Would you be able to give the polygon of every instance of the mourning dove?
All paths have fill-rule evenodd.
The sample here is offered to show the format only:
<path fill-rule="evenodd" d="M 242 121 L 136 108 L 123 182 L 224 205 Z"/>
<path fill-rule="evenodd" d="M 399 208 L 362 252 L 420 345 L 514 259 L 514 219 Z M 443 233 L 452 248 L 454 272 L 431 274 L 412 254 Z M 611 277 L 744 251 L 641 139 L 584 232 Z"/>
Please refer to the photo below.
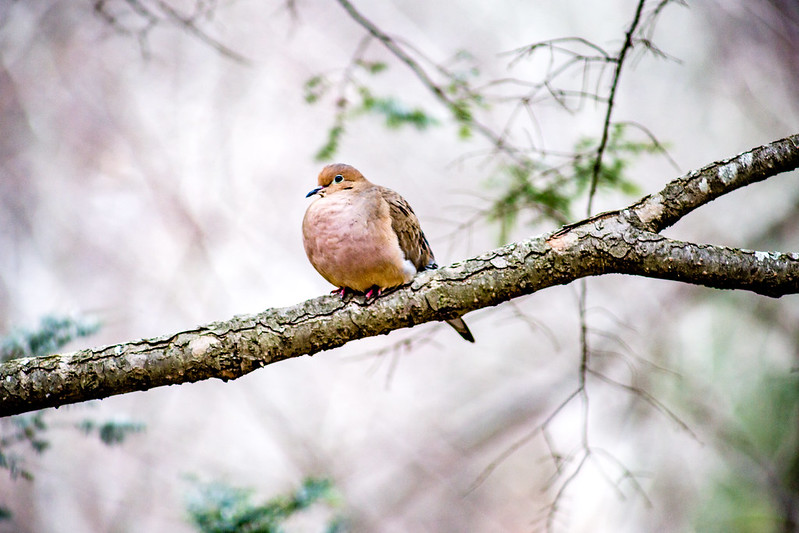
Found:
<path fill-rule="evenodd" d="M 318 186 L 306 195 L 318 197 L 307 209 L 302 224 L 304 247 L 311 264 L 325 279 L 338 288 L 337 292 L 343 296 L 348 289 L 366 294 L 367 298 L 379 295 L 382 290 L 399 286 L 410 282 L 417 272 L 427 269 L 437 268 L 430 246 L 410 205 L 397 192 L 370 182 L 354 167 L 344 164 L 332 164 L 323 168 L 318 177 Z M 474 343 L 473 336 L 461 318 L 446 320 L 464 339 Z"/>

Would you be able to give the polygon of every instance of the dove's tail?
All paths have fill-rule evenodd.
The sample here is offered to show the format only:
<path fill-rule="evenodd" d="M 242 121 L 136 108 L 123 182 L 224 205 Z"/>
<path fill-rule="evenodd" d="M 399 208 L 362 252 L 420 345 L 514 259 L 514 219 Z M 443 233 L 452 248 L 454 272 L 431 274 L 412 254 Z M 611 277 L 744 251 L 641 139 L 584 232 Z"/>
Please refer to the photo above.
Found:
<path fill-rule="evenodd" d="M 458 317 L 458 318 L 451 319 L 446 321 L 449 325 L 453 327 L 461 336 L 461 337 L 470 342 L 476 342 L 471 332 L 465 322 L 462 318 Z"/>

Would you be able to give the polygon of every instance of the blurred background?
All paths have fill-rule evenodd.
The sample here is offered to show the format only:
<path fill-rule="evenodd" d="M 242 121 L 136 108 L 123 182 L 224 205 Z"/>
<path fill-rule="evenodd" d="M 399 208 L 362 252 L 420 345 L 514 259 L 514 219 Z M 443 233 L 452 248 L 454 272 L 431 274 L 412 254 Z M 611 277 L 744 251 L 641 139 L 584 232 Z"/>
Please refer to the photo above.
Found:
<path fill-rule="evenodd" d="M 598 531 L 792 531 L 799 512 L 799 302 L 619 275 L 588 280 L 585 316 L 593 366 L 625 386 L 589 379 L 585 396 L 561 406 L 577 388 L 581 349 L 578 284 L 553 288 L 466 317 L 478 342 L 469 345 L 444 326 L 429 324 L 266 367 L 234 382 L 209 381 L 136 393 L 43 412 L 37 432 L 50 445 L 42 452 L 11 438 L 26 423 L 3 420 L 0 450 L 34 478 L 0 469 L 0 532 L 196 531 L 188 512 L 196 486 L 212 482 L 251 490 L 255 502 L 293 492 L 308 478 L 329 480 L 336 497 L 288 520 L 286 531 L 322 531 L 338 516 L 350 531 Z M 559 227 L 559 219 L 583 219 L 587 197 L 574 190 L 571 209 L 550 217 L 533 207 L 507 203 L 514 182 L 486 137 L 456 121 L 415 75 L 366 33 L 337 2 L 98 1 L 4 0 L 0 4 L 0 334 L 11 335 L 51 314 L 94 318 L 102 325 L 97 333 L 71 342 L 65 350 L 161 335 L 217 320 L 300 302 L 332 290 L 306 261 L 299 226 L 319 169 L 331 158 L 357 166 L 370 180 L 399 191 L 414 208 L 441 265 Z M 635 47 L 623 70 L 612 118 L 639 124 L 666 146 L 671 159 L 656 153 L 628 157 L 625 187 L 609 188 L 595 199 L 593 211 L 619 208 L 688 171 L 796 132 L 799 121 L 799 7 L 790 0 L 732 0 L 689 3 L 646 3 L 656 55 Z M 550 49 L 530 58 L 506 53 L 540 41 L 578 36 L 617 54 L 638 3 L 624 0 L 445 4 L 398 0 L 355 5 L 367 18 L 401 44 L 437 81 L 459 79 L 491 97 L 471 104 L 475 120 L 531 149 L 531 157 L 550 157 L 600 135 L 606 106 L 588 98 L 566 108 L 546 98 L 523 109 L 514 106 L 526 86 L 506 79 L 540 82 L 560 56 Z M 758 250 L 799 251 L 799 186 L 794 172 L 745 188 L 698 210 L 665 232 L 669 237 Z M 86 421 L 127 423 L 136 429 L 112 446 L 76 427 Z M 360 89 L 420 111 L 393 129 L 385 124 L 397 112 L 370 105 Z M 587 89 L 606 95 L 611 67 L 588 78 Z M 562 82 L 584 86 L 579 68 Z M 637 142 L 651 141 L 640 128 L 633 128 Z"/>

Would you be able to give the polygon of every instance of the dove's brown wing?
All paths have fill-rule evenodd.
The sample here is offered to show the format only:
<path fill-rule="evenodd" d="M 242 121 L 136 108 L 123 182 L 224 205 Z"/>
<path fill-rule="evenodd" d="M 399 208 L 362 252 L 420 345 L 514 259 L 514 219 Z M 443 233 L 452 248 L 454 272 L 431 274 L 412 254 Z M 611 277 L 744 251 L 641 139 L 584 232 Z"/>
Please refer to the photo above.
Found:
<path fill-rule="evenodd" d="M 437 268 L 431 248 L 420 226 L 418 219 L 409 204 L 397 193 L 389 189 L 381 187 L 381 192 L 383 197 L 389 205 L 392 222 L 392 227 L 398 238 L 400 247 L 408 260 L 412 262 L 418 271 Z M 467 341 L 474 342 L 474 337 L 462 318 L 458 317 L 445 321 L 450 325 Z"/>
<path fill-rule="evenodd" d="M 427 240 L 422 230 L 418 219 L 407 201 L 397 193 L 381 186 L 381 194 L 389 205 L 392 227 L 398 238 L 400 247 L 406 258 L 412 262 L 418 271 L 437 267 L 434 257 Z"/>

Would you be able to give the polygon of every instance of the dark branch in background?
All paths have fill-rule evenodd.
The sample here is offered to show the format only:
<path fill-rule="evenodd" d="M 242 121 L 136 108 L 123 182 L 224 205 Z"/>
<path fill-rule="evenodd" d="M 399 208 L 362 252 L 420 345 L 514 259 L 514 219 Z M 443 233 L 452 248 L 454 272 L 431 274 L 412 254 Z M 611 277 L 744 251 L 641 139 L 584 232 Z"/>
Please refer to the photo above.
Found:
<path fill-rule="evenodd" d="M 578 376 L 578 390 L 582 403 L 583 410 L 582 414 L 583 428 L 582 441 L 583 457 L 571 476 L 567 477 L 557 492 L 550 508 L 550 514 L 547 521 L 547 529 L 551 530 L 555 514 L 559 506 L 560 500 L 571 482 L 580 471 L 588 459 L 592 457 L 591 450 L 588 440 L 587 428 L 589 416 L 589 398 L 587 386 L 587 378 L 590 367 L 591 351 L 588 334 L 587 304 L 588 298 L 588 285 L 586 279 L 581 279 L 579 286 L 578 314 L 580 331 L 579 340 L 581 349 Z M 600 176 L 603 169 L 603 159 L 610 135 L 612 113 L 623 67 L 628 53 L 633 46 L 633 36 L 637 29 L 646 0 L 639 0 L 633 19 L 626 33 L 624 42 L 617 56 L 611 59 L 615 66 L 606 104 L 606 112 L 602 129 L 601 138 L 594 157 L 587 200 L 586 216 L 591 216 L 593 209 L 593 201 L 596 194 Z"/>
<path fill-rule="evenodd" d="M 628 30 L 625 35 L 625 41 L 617 57 L 611 60 L 616 64 L 607 102 L 607 108 L 602 131 L 600 143 L 597 149 L 593 167 L 590 188 L 588 195 L 588 203 L 586 216 L 590 216 L 592 212 L 593 201 L 595 196 L 602 166 L 602 161 L 607 144 L 611 125 L 611 120 L 613 108 L 621 74 L 627 54 L 633 46 L 633 36 L 638 26 L 646 0 L 639 0 L 633 20 Z"/>
<path fill-rule="evenodd" d="M 594 156 L 587 196 L 586 216 L 590 217 L 593 211 L 593 206 L 601 176 L 604 171 L 604 157 L 611 137 L 612 117 L 622 72 L 630 51 L 639 43 L 655 53 L 661 52 L 652 43 L 651 35 L 654 31 L 656 19 L 669 0 L 662 0 L 645 23 L 650 31 L 647 38 L 635 39 L 647 0 L 639 0 L 632 20 L 626 32 L 624 41 L 617 55 L 609 59 L 614 66 L 613 73 L 606 102 L 606 110 L 599 143 Z M 587 386 L 587 379 L 590 372 L 592 351 L 588 333 L 589 328 L 587 315 L 588 295 L 588 284 L 586 279 L 581 279 L 579 287 L 578 315 L 580 331 L 579 340 L 581 348 L 577 390 L 582 400 L 583 414 L 583 425 L 582 446 L 584 454 L 572 475 L 567 477 L 556 494 L 550 508 L 550 514 L 547 521 L 547 529 L 551 530 L 554 518 L 565 490 L 589 459 L 596 457 L 588 441 L 587 427 L 589 418 L 589 398 Z M 656 138 L 647 128 L 639 126 L 651 140 L 655 148 L 660 150 L 674 164 L 668 154 Z M 629 470 L 626 475 L 640 488 L 636 478 Z M 649 397 L 642 391 L 639 397 L 644 398 Z"/>
<path fill-rule="evenodd" d="M 190 14 L 182 14 L 165 0 L 93 0 L 92 6 L 94 13 L 98 16 L 116 31 L 124 35 L 134 36 L 138 41 L 144 56 L 149 58 L 148 36 L 154 28 L 165 25 L 177 27 L 209 46 L 224 57 L 241 64 L 249 64 L 250 60 L 210 35 L 202 26 L 203 20 L 211 20 L 217 6 L 216 2 L 209 2 L 201 0 L 195 0 L 194 12 Z"/>
<path fill-rule="evenodd" d="M 466 104 L 465 100 L 458 101 L 450 99 L 442 87 L 435 83 L 419 63 L 408 54 L 390 37 L 362 15 L 348 0 L 336 0 L 354 20 L 378 40 L 396 57 L 409 68 L 422 83 L 450 112 L 457 122 L 466 122 L 492 143 L 496 149 L 505 153 L 515 159 L 519 158 L 517 151 L 506 145 L 506 142 L 488 127 L 474 119 Z M 440 67 L 439 72 L 446 72 L 446 70 Z M 450 73 L 450 79 L 454 78 Z"/>
<path fill-rule="evenodd" d="M 658 193 L 645 198 L 620 211 L 601 214 L 548 235 L 507 245 L 463 262 L 419 274 L 411 284 L 368 303 L 359 297 L 346 301 L 328 295 L 287 308 L 267 310 L 257 315 L 243 316 L 163 337 L 51 356 L 15 359 L 0 365 L 0 417 L 9 415 L 161 386 L 213 378 L 234 379 L 279 360 L 329 350 L 356 339 L 388 333 L 393 330 L 457 316 L 476 309 L 492 306 L 535 291 L 590 276 L 619 272 L 680 281 L 717 288 L 740 289 L 775 297 L 799 292 L 799 254 L 755 252 L 673 241 L 651 231 L 675 218 L 677 211 L 675 190 L 686 191 L 684 214 L 720 195 L 750 183 L 799 167 L 799 134 L 680 177 Z"/>

